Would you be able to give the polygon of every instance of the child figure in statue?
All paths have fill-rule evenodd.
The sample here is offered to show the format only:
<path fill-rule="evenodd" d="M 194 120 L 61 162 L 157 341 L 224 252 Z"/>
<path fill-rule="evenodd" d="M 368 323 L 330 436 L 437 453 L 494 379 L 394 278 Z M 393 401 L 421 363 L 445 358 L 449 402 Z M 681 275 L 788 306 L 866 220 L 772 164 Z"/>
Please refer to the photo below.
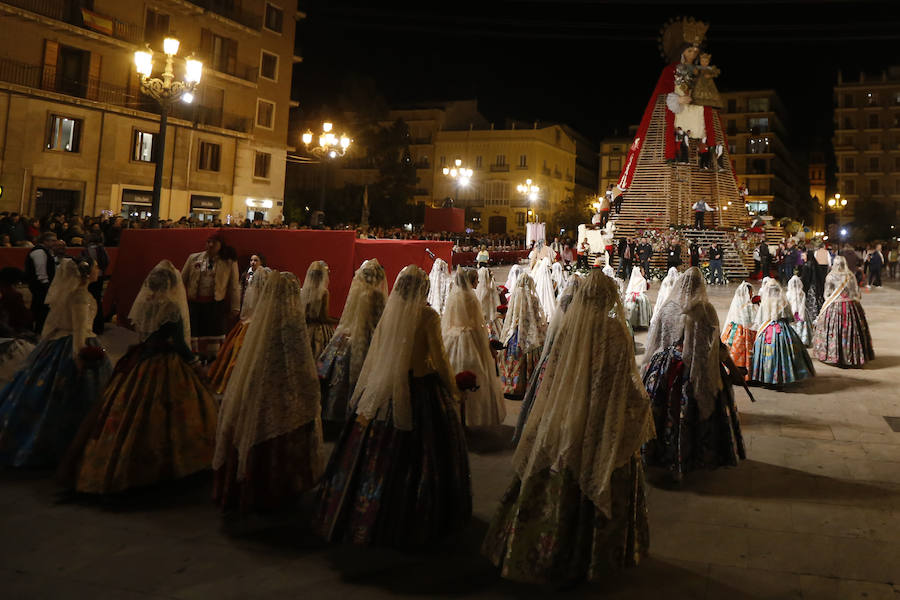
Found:
<path fill-rule="evenodd" d="M 711 58 L 711 54 L 707 53 L 701 53 L 699 60 L 700 64 L 695 67 L 697 75 L 694 81 L 693 92 L 692 91 L 693 104 L 703 106 L 707 106 L 722 109 L 722 102 L 713 79 L 722 73 L 719 68 L 710 64 Z"/>

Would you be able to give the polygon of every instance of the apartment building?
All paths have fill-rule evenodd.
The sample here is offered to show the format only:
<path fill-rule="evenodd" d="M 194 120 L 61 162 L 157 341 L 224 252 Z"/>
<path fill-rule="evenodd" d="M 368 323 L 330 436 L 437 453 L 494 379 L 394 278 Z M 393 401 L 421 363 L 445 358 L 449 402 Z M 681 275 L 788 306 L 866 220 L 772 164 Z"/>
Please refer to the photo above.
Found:
<path fill-rule="evenodd" d="M 618 181 L 621 175 L 625 157 L 634 138 L 633 134 L 629 137 L 610 137 L 602 139 L 599 145 L 599 162 L 598 185 L 599 193 L 605 193 L 610 184 L 615 185 Z M 637 127 L 633 127 L 636 133 Z"/>
<path fill-rule="evenodd" d="M 875 201 L 889 204 L 896 213 L 900 206 L 900 67 L 893 67 L 876 75 L 861 73 L 855 78 L 848 78 L 840 71 L 834 90 L 835 99 L 833 144 L 835 149 L 837 190 L 849 203 L 834 215 L 834 222 L 843 223 L 852 221 L 855 207 L 861 202 Z"/>
<path fill-rule="evenodd" d="M 739 183 L 745 185 L 749 194 L 747 198 L 751 214 L 771 215 L 777 218 L 785 216 L 797 216 L 801 205 L 800 198 L 807 194 L 807 184 L 788 145 L 788 122 L 786 112 L 776 92 L 771 90 L 725 92 L 720 94 L 724 105 L 720 117 L 726 133 L 733 169 Z"/>
<path fill-rule="evenodd" d="M 0 40 L 0 180 L 3 190 L 0 208 L 40 216 L 56 210 L 76 214 L 116 214 L 142 216 L 149 212 L 156 156 L 165 159 L 159 215 L 163 219 L 192 215 L 202 220 L 255 218 L 276 219 L 282 212 L 292 67 L 300 58 L 295 50 L 295 20 L 304 17 L 293 0 L 154 0 L 150 2 L 117 2 L 113 0 L 0 0 L 5 31 Z M 181 103 L 170 112 L 165 148 L 158 148 L 159 109 L 153 100 L 141 93 L 132 55 L 148 46 L 154 51 L 154 77 L 166 63 L 161 40 L 172 35 L 182 42 L 175 63 L 176 78 L 183 76 L 184 58 L 193 55 L 204 62 L 203 78 L 191 104 Z"/>

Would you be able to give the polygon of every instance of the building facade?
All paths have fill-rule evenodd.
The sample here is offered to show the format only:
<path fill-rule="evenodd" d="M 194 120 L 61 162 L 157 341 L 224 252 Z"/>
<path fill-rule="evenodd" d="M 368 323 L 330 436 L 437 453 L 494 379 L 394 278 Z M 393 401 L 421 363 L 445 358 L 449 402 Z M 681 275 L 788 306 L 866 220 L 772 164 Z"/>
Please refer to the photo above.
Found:
<path fill-rule="evenodd" d="M 814 231 L 825 232 L 825 209 L 828 197 L 827 192 L 827 165 L 825 159 L 824 154 L 820 152 L 815 152 L 810 155 L 808 167 L 809 189 L 809 195 L 811 202 L 815 209 L 811 225 Z"/>
<path fill-rule="evenodd" d="M 875 77 L 862 73 L 855 79 L 847 78 L 839 71 L 837 84 L 834 88 L 835 97 L 833 146 L 835 150 L 837 191 L 849 204 L 834 215 L 834 222 L 845 223 L 853 220 L 855 206 L 862 202 L 879 202 L 887 204 L 895 216 L 900 208 L 900 67 L 893 67 Z"/>
<path fill-rule="evenodd" d="M 304 17 L 295 4 L 279 0 L 159 0 L 149 3 L 116 2 L 112 0 L 69 2 L 62 0 L 0 0 L 5 33 L 0 39 L 0 180 L 3 190 L 1 209 L 39 216 L 55 211 L 95 215 L 101 213 L 144 216 L 149 212 L 156 157 L 162 152 L 164 168 L 159 217 L 170 220 L 191 214 L 200 220 L 258 218 L 277 219 L 283 202 L 292 66 L 299 58 L 294 51 L 295 19 Z M 134 52 L 149 45 L 154 52 L 154 77 L 165 63 L 161 40 L 171 34 L 182 42 L 175 63 L 176 78 L 182 77 L 185 57 L 193 55 L 204 62 L 203 76 L 192 103 L 179 104 L 170 114 L 165 148 L 158 148 L 159 112 L 153 100 L 142 94 L 133 61 Z"/>
<path fill-rule="evenodd" d="M 618 181 L 621 174 L 624 161 L 634 137 L 630 137 L 610 137 L 602 139 L 599 145 L 599 162 L 598 185 L 599 193 L 605 193 L 610 184 L 615 185 Z M 635 125 L 634 129 L 636 133 L 637 128 Z"/>
<path fill-rule="evenodd" d="M 778 217 L 797 216 L 803 203 L 799 200 L 808 193 L 804 174 L 799 170 L 798 163 L 788 147 L 788 122 L 785 110 L 776 93 L 772 90 L 722 92 L 723 109 L 720 114 L 722 124 L 725 129 L 733 169 L 739 184 L 746 187 L 750 213 Z"/>

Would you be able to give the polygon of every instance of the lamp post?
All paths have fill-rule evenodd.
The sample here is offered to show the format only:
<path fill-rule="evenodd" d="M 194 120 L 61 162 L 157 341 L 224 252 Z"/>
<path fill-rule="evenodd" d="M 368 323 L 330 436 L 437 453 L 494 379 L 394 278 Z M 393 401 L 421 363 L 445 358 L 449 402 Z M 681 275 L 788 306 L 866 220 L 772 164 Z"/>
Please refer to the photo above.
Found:
<path fill-rule="evenodd" d="M 842 198 L 841 194 L 837 193 L 827 201 L 827 207 L 835 216 L 834 220 L 836 225 L 840 224 L 840 219 L 838 219 L 836 214 L 846 208 L 848 201 L 846 198 Z"/>
<path fill-rule="evenodd" d="M 540 187 L 537 185 L 529 178 L 522 184 L 517 185 L 517 190 L 521 195 L 529 200 L 533 204 L 538 200 L 540 192 Z M 537 214 L 531 209 L 527 209 L 527 215 L 529 218 L 534 217 L 534 222 L 537 222 Z"/>
<path fill-rule="evenodd" d="M 443 167 L 442 171 L 443 175 L 449 177 L 453 180 L 455 193 L 453 198 L 454 202 L 458 199 L 460 189 L 468 186 L 473 175 L 473 170 L 462 166 L 462 159 L 455 159 L 453 167 Z"/>
<path fill-rule="evenodd" d="M 322 167 L 322 186 L 318 210 L 320 220 L 318 224 L 321 224 L 321 220 L 324 215 L 328 162 L 344 156 L 352 144 L 352 140 L 346 133 L 338 137 L 333 131 L 333 123 L 327 121 L 323 123 L 317 139 L 318 145 L 313 145 L 314 133 L 308 129 L 301 138 L 308 152 L 318 157 Z"/>
<path fill-rule="evenodd" d="M 193 93 L 202 77 L 203 63 L 192 56 L 185 61 L 184 81 L 176 81 L 174 71 L 174 59 L 178 52 L 180 43 L 176 37 L 166 37 L 163 43 L 163 48 L 166 59 L 165 68 L 160 78 L 152 78 L 153 66 L 153 52 L 148 45 L 146 49 L 135 52 L 134 59 L 136 70 L 141 77 L 141 91 L 156 100 L 160 108 L 160 127 L 158 138 L 153 141 L 154 150 L 156 151 L 154 180 L 150 219 L 150 225 L 155 228 L 159 226 L 160 202 L 168 112 L 172 105 L 179 100 L 190 104 L 194 98 Z"/>

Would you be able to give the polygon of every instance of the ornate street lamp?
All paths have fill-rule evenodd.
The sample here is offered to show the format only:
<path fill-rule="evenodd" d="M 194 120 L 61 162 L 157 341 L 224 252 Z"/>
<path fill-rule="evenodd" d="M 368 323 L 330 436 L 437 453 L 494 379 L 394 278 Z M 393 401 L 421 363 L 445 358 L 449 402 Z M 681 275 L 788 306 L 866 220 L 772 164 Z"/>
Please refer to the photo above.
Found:
<path fill-rule="evenodd" d="M 324 215 L 328 162 L 344 156 L 350 147 L 353 141 L 346 133 L 338 137 L 333 131 L 333 123 L 325 121 L 322 125 L 322 130 L 317 139 L 318 145 L 313 145 L 314 133 L 308 129 L 302 136 L 302 141 L 306 147 L 308 152 L 318 157 L 322 168 L 322 186 L 318 210 L 320 220 Z M 319 220 L 318 224 L 323 224 Z"/>
<path fill-rule="evenodd" d="M 460 189 L 466 187 L 470 184 L 474 172 L 471 168 L 463 167 L 461 159 L 455 159 L 453 167 L 443 167 L 442 171 L 443 175 L 451 178 L 454 184 L 454 201 L 458 200 L 459 193 Z"/>
<path fill-rule="evenodd" d="M 828 200 L 827 204 L 830 209 L 836 211 L 842 210 L 847 206 L 848 202 L 846 198 L 841 198 L 841 195 L 838 193 Z"/>
<path fill-rule="evenodd" d="M 166 58 L 165 68 L 160 78 L 152 78 L 153 66 L 153 51 L 147 46 L 146 50 L 137 51 L 134 55 L 135 68 L 141 77 L 141 91 L 156 100 L 160 107 L 160 127 L 158 138 L 153 141 L 156 152 L 154 181 L 150 219 L 151 227 L 159 227 L 160 200 L 168 113 L 172 105 L 179 100 L 190 104 L 194 98 L 193 93 L 202 77 L 203 63 L 192 56 L 185 61 L 184 81 L 176 81 L 174 71 L 174 58 L 178 52 L 180 44 L 179 40 L 173 37 L 167 37 L 162 44 Z"/>
<path fill-rule="evenodd" d="M 540 189 L 538 185 L 534 184 L 532 180 L 529 177 L 524 184 L 517 185 L 517 192 L 529 200 L 532 204 L 539 199 Z M 532 209 L 528 209 L 527 212 L 528 220 L 530 223 L 532 215 L 534 218 L 534 222 L 537 222 L 537 215 Z"/>

